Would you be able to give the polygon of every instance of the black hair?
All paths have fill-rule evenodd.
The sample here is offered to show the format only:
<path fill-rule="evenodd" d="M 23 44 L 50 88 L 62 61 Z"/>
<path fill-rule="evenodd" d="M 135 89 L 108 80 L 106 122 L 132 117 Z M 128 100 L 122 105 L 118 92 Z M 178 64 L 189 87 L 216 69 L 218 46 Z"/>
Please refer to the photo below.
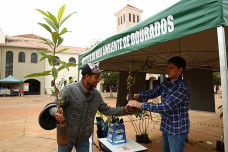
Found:
<path fill-rule="evenodd" d="M 181 68 L 183 68 L 182 74 L 185 70 L 186 66 L 186 62 L 182 57 L 178 56 L 173 56 L 175 57 L 170 58 L 167 63 L 173 63 L 179 68 L 183 67 Z"/>
<path fill-rule="evenodd" d="M 90 74 L 83 75 L 82 76 L 83 79 L 85 79 L 85 76 L 88 75 L 90 76 L 94 73 L 88 73 Z"/>

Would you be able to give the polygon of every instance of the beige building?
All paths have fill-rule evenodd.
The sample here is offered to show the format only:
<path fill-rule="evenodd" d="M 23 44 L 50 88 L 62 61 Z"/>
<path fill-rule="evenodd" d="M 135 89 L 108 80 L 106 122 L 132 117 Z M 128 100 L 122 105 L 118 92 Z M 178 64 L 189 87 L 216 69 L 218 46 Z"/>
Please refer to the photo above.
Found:
<path fill-rule="evenodd" d="M 135 7 L 128 4 L 125 6 L 120 10 L 116 13 L 115 12 L 117 27 L 117 33 L 118 33 L 123 30 L 141 21 L 141 14 L 143 11 Z"/>
<path fill-rule="evenodd" d="M 46 60 L 39 62 L 41 58 L 41 54 L 35 53 L 38 51 L 49 49 L 48 46 L 41 41 L 39 36 L 32 34 L 13 36 L 5 36 L 0 28 L 0 79 L 6 78 L 7 76 L 11 75 L 20 80 L 24 83 L 29 84 L 29 91 L 26 91 L 25 94 L 42 94 L 46 93 L 50 94 L 51 93 L 50 89 L 53 83 L 51 76 L 39 77 L 23 78 L 28 74 L 41 72 L 46 71 L 51 69 L 51 68 Z M 78 63 L 78 58 L 79 54 L 84 52 L 87 50 L 84 48 L 68 46 L 64 46 L 60 45 L 58 50 L 65 48 L 70 48 L 66 51 L 55 55 L 63 61 L 67 62 Z M 75 80 L 79 80 L 78 66 L 69 68 L 71 69 L 68 71 L 65 69 L 59 72 L 58 78 L 56 82 L 60 81 L 63 77 L 67 82 L 71 76 Z M 55 66 L 58 68 L 58 64 Z"/>

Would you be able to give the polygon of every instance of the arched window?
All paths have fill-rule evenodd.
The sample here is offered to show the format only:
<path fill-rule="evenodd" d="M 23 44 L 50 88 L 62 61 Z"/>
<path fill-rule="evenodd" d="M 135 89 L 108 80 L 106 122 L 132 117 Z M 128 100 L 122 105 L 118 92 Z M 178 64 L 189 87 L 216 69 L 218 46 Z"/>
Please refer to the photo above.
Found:
<path fill-rule="evenodd" d="M 13 75 L 13 52 L 11 51 L 7 51 L 6 54 L 6 60 L 5 73 L 5 77 L 8 77 L 9 75 Z"/>
<path fill-rule="evenodd" d="M 69 60 L 69 63 L 75 63 L 76 65 L 76 59 L 73 57 L 72 56 Z"/>
<path fill-rule="evenodd" d="M 55 66 L 59 66 L 60 64 L 58 60 L 56 59 L 61 59 L 57 56 L 55 56 L 55 61 L 54 62 Z"/>
<path fill-rule="evenodd" d="M 20 52 L 18 55 L 18 62 L 25 62 L 25 53 L 24 52 Z"/>
<path fill-rule="evenodd" d="M 54 87 L 54 80 L 52 80 L 51 83 L 51 87 Z"/>
<path fill-rule="evenodd" d="M 69 63 L 76 63 L 76 59 L 73 57 L 72 56 L 69 60 Z"/>
<path fill-rule="evenodd" d="M 31 63 L 37 63 L 37 54 L 36 53 L 32 53 L 31 56 Z"/>
<path fill-rule="evenodd" d="M 135 24 L 135 15 L 133 13 L 133 21 Z"/>
<path fill-rule="evenodd" d="M 131 14 L 129 12 L 129 22 L 131 22 Z"/>
<path fill-rule="evenodd" d="M 139 22 L 139 16 L 137 14 L 137 22 Z"/>

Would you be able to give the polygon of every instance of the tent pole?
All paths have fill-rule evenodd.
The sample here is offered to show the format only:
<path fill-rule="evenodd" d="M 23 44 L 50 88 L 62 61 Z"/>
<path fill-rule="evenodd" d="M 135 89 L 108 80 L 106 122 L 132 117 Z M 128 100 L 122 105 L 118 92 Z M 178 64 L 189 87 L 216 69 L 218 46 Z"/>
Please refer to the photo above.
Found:
<path fill-rule="evenodd" d="M 217 27 L 217 33 L 218 41 L 219 53 L 220 69 L 221 79 L 222 93 L 223 111 L 223 116 L 224 136 L 225 152 L 228 152 L 228 87 L 227 62 L 226 47 L 225 38 L 225 34 L 224 27 L 220 26 L 221 27 Z"/>

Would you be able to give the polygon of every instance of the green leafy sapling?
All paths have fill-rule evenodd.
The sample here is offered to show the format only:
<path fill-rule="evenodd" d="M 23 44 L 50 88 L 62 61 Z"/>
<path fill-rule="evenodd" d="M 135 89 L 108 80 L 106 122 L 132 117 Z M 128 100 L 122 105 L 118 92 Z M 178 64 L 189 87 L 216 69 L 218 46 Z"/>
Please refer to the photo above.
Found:
<path fill-rule="evenodd" d="M 55 58 L 55 55 L 65 51 L 69 48 L 65 48 L 57 51 L 58 45 L 59 47 L 62 43 L 64 39 L 61 37 L 68 32 L 69 32 L 66 27 L 62 27 L 63 23 L 73 14 L 77 12 L 74 12 L 68 15 L 63 18 L 63 16 L 65 9 L 65 5 L 63 5 L 58 11 L 58 12 L 57 16 L 55 16 L 51 13 L 48 11 L 46 12 L 42 10 L 38 9 L 36 9 L 37 11 L 41 13 L 45 16 L 44 19 L 46 23 L 37 23 L 49 32 L 51 36 L 51 40 L 45 38 L 41 38 L 42 41 L 49 46 L 49 49 L 38 51 L 36 52 L 42 56 L 39 61 L 40 62 L 48 58 L 48 62 L 52 69 L 38 73 L 33 73 L 26 76 L 25 77 L 25 78 L 29 77 L 33 77 L 44 76 L 52 75 L 53 79 L 54 87 L 54 93 L 56 97 L 58 109 L 60 109 L 60 103 L 58 97 L 59 92 L 58 91 L 56 84 L 56 80 L 58 77 L 58 72 L 66 68 L 69 72 L 69 67 L 77 65 L 73 63 L 67 63 L 59 59 Z M 55 65 L 57 61 L 60 65 L 59 69 L 58 67 L 57 69 Z"/>
<path fill-rule="evenodd" d="M 127 86 L 128 94 L 132 93 L 131 92 L 132 87 L 135 85 L 136 81 L 136 76 L 132 74 L 132 71 L 130 66 L 129 76 L 128 74 L 127 81 Z"/>

